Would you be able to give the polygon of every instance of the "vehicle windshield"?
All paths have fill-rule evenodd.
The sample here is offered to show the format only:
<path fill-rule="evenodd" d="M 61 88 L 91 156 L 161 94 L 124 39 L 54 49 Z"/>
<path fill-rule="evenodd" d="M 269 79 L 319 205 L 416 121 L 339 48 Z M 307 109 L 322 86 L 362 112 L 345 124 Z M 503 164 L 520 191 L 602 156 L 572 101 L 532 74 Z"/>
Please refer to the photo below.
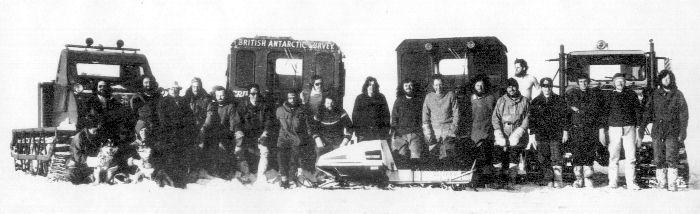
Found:
<path fill-rule="evenodd" d="M 144 74 L 143 67 L 136 65 L 121 65 L 105 64 L 83 63 L 76 63 L 76 73 L 81 76 L 107 77 L 108 78 L 116 78 L 125 77 L 123 78 L 137 77 Z"/>
<path fill-rule="evenodd" d="M 646 80 L 645 70 L 647 69 L 645 65 L 647 59 L 642 55 L 625 55 L 621 56 L 611 55 L 594 55 L 590 56 L 573 56 L 567 60 L 570 71 L 572 73 L 570 81 L 575 81 L 577 74 L 583 73 L 588 74 L 591 79 L 595 81 L 610 81 L 613 76 L 617 73 L 621 73 L 625 74 L 628 81 L 642 81 Z"/>

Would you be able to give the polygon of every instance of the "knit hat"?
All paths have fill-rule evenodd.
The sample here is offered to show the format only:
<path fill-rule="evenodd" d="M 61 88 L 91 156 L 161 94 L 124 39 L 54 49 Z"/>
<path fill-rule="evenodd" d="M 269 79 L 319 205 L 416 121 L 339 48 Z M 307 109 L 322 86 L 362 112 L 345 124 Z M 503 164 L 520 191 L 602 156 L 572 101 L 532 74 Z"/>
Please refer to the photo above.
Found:
<path fill-rule="evenodd" d="M 612 78 L 612 80 L 615 80 L 617 78 L 623 78 L 623 80 L 626 79 L 626 75 L 623 73 L 616 73 Z"/>
<path fill-rule="evenodd" d="M 551 78 L 545 77 L 540 80 L 540 86 L 543 87 L 552 88 L 553 86 L 553 80 Z"/>

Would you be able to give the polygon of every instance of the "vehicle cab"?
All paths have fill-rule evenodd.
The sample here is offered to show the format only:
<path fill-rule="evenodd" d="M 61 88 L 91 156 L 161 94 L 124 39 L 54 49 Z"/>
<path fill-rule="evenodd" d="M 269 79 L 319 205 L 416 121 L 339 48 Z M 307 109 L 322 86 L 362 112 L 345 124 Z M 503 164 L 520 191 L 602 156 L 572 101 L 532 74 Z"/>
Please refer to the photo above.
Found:
<path fill-rule="evenodd" d="M 55 80 L 39 84 L 39 127 L 61 127 L 62 129 L 77 130 L 81 128 L 81 124 L 88 113 L 87 104 L 89 98 L 95 94 L 97 82 L 104 80 L 111 85 L 113 97 L 126 106 L 141 84 L 139 80 L 141 75 L 152 75 L 147 58 L 142 54 L 137 53 L 139 49 L 123 47 L 124 42 L 119 40 L 116 47 L 93 46 L 93 40 L 88 38 L 85 45 L 77 45 L 67 44 L 61 52 Z"/>
<path fill-rule="evenodd" d="M 339 47 L 333 41 L 322 41 L 296 40 L 290 37 L 275 37 L 257 36 L 255 37 L 242 37 L 235 40 L 231 45 L 231 52 L 228 57 L 227 78 L 227 89 L 232 90 L 236 99 L 247 95 L 247 86 L 252 83 L 260 85 L 262 92 L 273 97 L 278 103 L 286 92 L 293 89 L 306 90 L 310 89 L 312 75 L 321 75 L 324 82 L 324 91 L 332 90 L 338 93 L 340 105 L 342 105 L 345 81 L 345 71 L 343 61 L 344 56 Z"/>

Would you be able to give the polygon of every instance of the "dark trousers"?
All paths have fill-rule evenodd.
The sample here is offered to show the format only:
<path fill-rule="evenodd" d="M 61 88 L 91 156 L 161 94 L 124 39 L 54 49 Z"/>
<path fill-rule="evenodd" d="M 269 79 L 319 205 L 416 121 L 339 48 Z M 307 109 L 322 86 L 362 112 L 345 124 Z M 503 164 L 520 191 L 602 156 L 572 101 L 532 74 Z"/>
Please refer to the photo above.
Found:
<path fill-rule="evenodd" d="M 525 148 L 521 145 L 517 145 L 508 147 L 499 146 L 495 144 L 492 151 L 493 156 L 492 163 L 495 164 L 502 163 L 504 168 L 508 168 L 508 164 L 519 164 L 520 156 Z"/>
<path fill-rule="evenodd" d="M 298 158 L 300 150 L 300 146 L 293 146 L 289 147 L 282 147 L 278 148 L 277 154 L 277 158 L 279 171 L 281 176 L 286 176 L 292 180 L 296 177 L 297 168 L 299 167 L 299 158 Z"/>
<path fill-rule="evenodd" d="M 679 159 L 679 153 L 680 143 L 676 137 L 670 137 L 666 139 L 653 139 L 654 160 L 655 166 L 656 164 L 657 169 L 666 168 L 678 168 L 680 164 Z"/>
<path fill-rule="evenodd" d="M 585 126 L 573 125 L 569 131 L 569 138 L 572 145 L 572 161 L 575 166 L 592 166 L 595 159 L 596 143 L 598 143 L 598 128 L 591 126 Z"/>
<path fill-rule="evenodd" d="M 563 162 L 562 156 L 560 150 L 560 141 L 555 141 L 549 140 L 547 141 L 538 141 L 536 150 L 538 155 L 538 161 L 541 165 L 541 167 L 546 167 L 542 169 L 546 169 L 552 166 L 562 166 Z"/>

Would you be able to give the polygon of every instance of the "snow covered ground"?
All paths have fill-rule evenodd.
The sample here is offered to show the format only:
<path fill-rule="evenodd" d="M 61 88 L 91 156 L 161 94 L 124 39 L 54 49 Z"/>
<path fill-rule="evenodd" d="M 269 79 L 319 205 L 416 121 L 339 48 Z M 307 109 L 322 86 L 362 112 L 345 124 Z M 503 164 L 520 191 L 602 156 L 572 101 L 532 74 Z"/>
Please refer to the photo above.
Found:
<path fill-rule="evenodd" d="M 459 191 L 449 191 L 437 188 L 399 188 L 392 190 L 371 189 L 367 190 L 328 190 L 300 188 L 285 190 L 271 184 L 244 186 L 236 181 L 208 180 L 188 185 L 187 189 L 161 188 L 152 183 L 109 185 L 74 185 L 67 183 L 51 183 L 44 177 L 35 176 L 13 171 L 9 156 L 1 160 L 0 176 L 2 195 L 0 199 L 0 213 L 84 213 L 91 212 L 120 213 L 229 213 L 233 212 L 248 213 L 462 213 L 500 213 L 504 212 L 549 213 L 696 213 L 700 210 L 700 191 L 696 188 L 674 193 L 660 190 L 647 189 L 639 191 L 630 191 L 623 189 L 610 190 L 605 188 L 579 189 L 568 187 L 561 189 L 554 189 L 529 185 L 521 186 L 520 191 L 511 191 L 486 189 Z M 697 184 L 697 177 L 693 177 L 693 183 Z"/>

